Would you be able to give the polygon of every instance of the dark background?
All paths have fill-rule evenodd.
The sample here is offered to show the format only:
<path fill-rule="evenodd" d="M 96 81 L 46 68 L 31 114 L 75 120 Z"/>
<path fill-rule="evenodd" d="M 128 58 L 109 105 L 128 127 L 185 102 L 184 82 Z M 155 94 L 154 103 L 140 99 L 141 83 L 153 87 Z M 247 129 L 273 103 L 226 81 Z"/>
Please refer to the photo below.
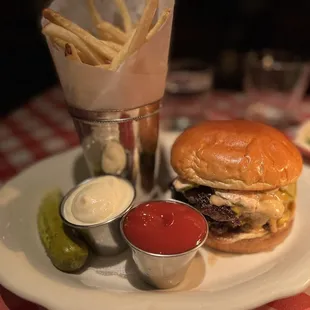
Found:
<path fill-rule="evenodd" d="M 266 48 L 274 48 L 293 52 L 307 59 L 310 54 L 310 0 L 278 1 L 272 0 L 176 0 L 176 5 L 171 53 L 171 58 L 192 57 L 208 61 L 215 66 L 215 87 L 219 88 L 239 90 L 242 84 L 242 63 L 244 54 L 250 50 L 260 50 Z M 44 39 L 40 33 L 40 13 L 42 9 L 50 1 L 38 0 L 13 0 L 2 2 L 1 35 L 1 60 L 2 76 L 1 91 L 2 95 L 1 116 L 26 102 L 29 98 L 43 91 L 58 82 Z"/>

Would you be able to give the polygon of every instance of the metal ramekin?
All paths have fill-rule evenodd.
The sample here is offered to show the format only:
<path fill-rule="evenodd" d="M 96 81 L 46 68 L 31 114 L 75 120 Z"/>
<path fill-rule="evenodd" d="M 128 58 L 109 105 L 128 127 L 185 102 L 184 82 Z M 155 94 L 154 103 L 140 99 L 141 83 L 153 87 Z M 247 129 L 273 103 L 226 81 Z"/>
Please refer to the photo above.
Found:
<path fill-rule="evenodd" d="M 78 225 L 70 222 L 65 218 L 64 213 L 64 207 L 67 200 L 78 188 L 99 178 L 106 177 L 104 176 L 100 176 L 87 179 L 73 188 L 66 194 L 61 203 L 60 208 L 60 215 L 64 224 L 74 229 L 82 235 L 94 251 L 97 254 L 103 256 L 111 256 L 119 254 L 127 248 L 127 244 L 124 240 L 120 231 L 120 223 L 122 218 L 131 208 L 136 194 L 134 186 L 127 180 L 116 176 L 113 176 L 119 178 L 128 183 L 132 187 L 134 195 L 133 194 L 133 199 L 128 207 L 122 212 L 108 221 L 96 224 L 90 225 Z"/>
<path fill-rule="evenodd" d="M 196 209 L 188 204 L 171 199 L 166 200 L 149 201 L 146 203 L 158 202 L 158 201 L 182 204 L 194 210 L 206 221 L 206 236 L 200 243 L 193 248 L 181 253 L 175 254 L 156 254 L 145 251 L 132 244 L 127 238 L 123 230 L 123 225 L 127 214 L 130 210 L 124 215 L 120 223 L 120 230 L 124 239 L 131 249 L 133 259 L 139 271 L 141 278 L 147 283 L 159 289 L 168 289 L 174 287 L 183 281 L 186 273 L 192 261 L 199 249 L 205 242 L 208 236 L 209 229 L 208 224 L 204 216 Z"/>

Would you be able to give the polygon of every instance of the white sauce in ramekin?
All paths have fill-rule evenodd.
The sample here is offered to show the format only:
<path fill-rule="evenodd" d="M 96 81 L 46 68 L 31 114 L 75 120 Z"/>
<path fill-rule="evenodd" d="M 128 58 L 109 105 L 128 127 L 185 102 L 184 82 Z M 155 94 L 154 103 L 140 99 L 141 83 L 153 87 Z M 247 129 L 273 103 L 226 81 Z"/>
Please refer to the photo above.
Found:
<path fill-rule="evenodd" d="M 65 202 L 63 209 L 63 217 L 69 222 L 76 225 L 82 225 L 87 226 L 106 222 L 116 217 L 125 211 L 131 204 L 134 198 L 134 190 L 132 185 L 127 181 L 117 177 L 111 176 L 102 176 L 80 185 L 70 195 Z"/>

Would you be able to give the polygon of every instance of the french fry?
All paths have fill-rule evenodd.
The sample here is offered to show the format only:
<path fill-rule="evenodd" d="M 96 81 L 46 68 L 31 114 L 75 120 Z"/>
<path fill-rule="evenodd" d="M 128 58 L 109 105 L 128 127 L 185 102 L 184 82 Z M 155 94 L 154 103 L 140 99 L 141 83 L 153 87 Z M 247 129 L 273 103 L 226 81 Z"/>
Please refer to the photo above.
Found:
<path fill-rule="evenodd" d="M 103 43 L 107 45 L 111 48 L 117 52 L 119 52 L 121 50 L 122 46 L 123 45 L 110 41 L 106 41 L 102 40 Z"/>
<path fill-rule="evenodd" d="M 54 40 L 57 38 L 69 43 L 73 44 L 84 56 L 83 58 L 85 58 L 84 62 L 93 65 L 97 65 L 102 63 L 102 61 L 98 55 L 90 50 L 88 46 L 77 36 L 71 32 L 59 26 L 52 23 L 49 23 L 43 28 L 42 33 L 47 36 Z"/>
<path fill-rule="evenodd" d="M 136 29 L 134 31 L 131 37 L 126 43 L 123 48 L 119 53 L 112 61 L 110 68 L 110 70 L 115 71 L 125 59 L 125 58 L 129 56 L 142 46 L 145 42 L 147 36 L 158 6 L 158 0 L 148 0 Z"/>
<path fill-rule="evenodd" d="M 112 60 L 116 54 L 114 50 L 109 47 L 93 36 L 88 32 L 80 27 L 76 24 L 62 16 L 58 13 L 50 9 L 43 9 L 43 16 L 49 21 L 70 31 L 84 41 L 86 45 L 90 47 L 100 56 L 104 59 Z"/>
<path fill-rule="evenodd" d="M 146 4 L 141 17 L 137 24 L 133 25 L 125 0 L 114 0 L 120 12 L 122 18 L 125 31 L 110 23 L 103 20 L 95 5 L 94 0 L 86 0 L 88 4 L 89 10 L 94 24 L 98 30 L 99 38 L 96 37 L 76 24 L 49 8 L 43 10 L 43 15 L 50 23 L 43 28 L 42 32 L 51 39 L 54 44 L 65 50 L 66 57 L 75 61 L 82 62 L 101 68 L 116 71 L 125 60 L 128 57 L 138 50 L 142 45 L 153 37 L 167 20 L 171 13 L 170 7 L 163 11 L 154 26 L 152 27 L 154 17 L 158 8 L 159 0 L 145 0 Z"/>
<path fill-rule="evenodd" d="M 170 8 L 166 8 L 161 14 L 158 20 L 154 26 L 149 32 L 147 36 L 147 40 L 150 40 L 154 34 L 158 31 L 167 20 L 169 17 L 171 13 L 171 9 Z"/>
<path fill-rule="evenodd" d="M 65 50 L 65 46 L 67 43 L 67 42 L 57 37 L 50 37 L 51 41 L 59 47 L 64 50 Z M 84 54 L 78 49 L 76 48 L 78 55 L 82 62 L 88 64 L 93 64 L 89 62 L 88 57 Z"/>
<path fill-rule="evenodd" d="M 83 63 L 82 62 L 74 45 L 69 43 L 66 43 L 65 48 L 65 55 L 68 59 L 79 62 L 79 63 Z"/>
<path fill-rule="evenodd" d="M 122 45 L 116 43 L 111 41 L 103 41 L 102 39 L 102 42 L 117 52 L 121 51 Z M 65 46 L 66 42 L 58 38 L 54 38 L 53 40 L 55 44 L 62 48 L 63 49 L 65 49 Z M 83 59 L 83 54 L 77 49 L 76 49 L 80 58 L 81 58 L 82 62 L 84 62 Z"/>
<path fill-rule="evenodd" d="M 112 71 L 116 71 L 120 65 L 125 59 L 129 54 L 130 56 L 129 49 L 132 42 L 132 38 L 133 38 L 136 32 L 136 28 L 132 33 L 131 37 L 130 38 L 125 44 L 118 54 L 115 57 L 112 61 L 109 69 Z"/>
<path fill-rule="evenodd" d="M 97 29 L 99 34 L 102 39 L 105 39 L 113 41 L 116 43 L 123 44 L 127 41 L 127 36 L 122 30 L 108 22 L 104 21 L 101 22 L 101 23 L 97 25 Z"/>
<path fill-rule="evenodd" d="M 87 0 L 88 5 L 90 13 L 92 17 L 93 22 L 95 26 L 101 23 L 102 21 L 102 19 L 95 5 L 94 0 Z"/>
<path fill-rule="evenodd" d="M 148 0 L 146 6 L 140 19 L 136 29 L 135 34 L 132 38 L 132 42 L 130 46 L 129 52 L 132 53 L 138 49 L 145 43 L 146 39 L 148 33 L 154 17 L 157 10 L 159 1 L 157 0 Z"/>
<path fill-rule="evenodd" d="M 125 32 L 129 34 L 132 32 L 133 28 L 132 22 L 126 3 L 123 1 L 125 0 L 114 0 L 119 9 L 121 15 L 123 20 L 123 24 Z"/>
<path fill-rule="evenodd" d="M 115 40 L 114 40 L 112 35 L 110 33 L 102 31 L 103 30 L 100 30 L 97 28 L 99 36 L 102 41 L 106 41 L 115 42 L 116 44 Z M 121 43 L 116 43 L 118 44 L 119 44 Z"/>
<path fill-rule="evenodd" d="M 102 65 L 98 65 L 95 67 L 103 68 L 108 70 L 110 66 L 109 64 L 100 64 Z"/>
<path fill-rule="evenodd" d="M 52 37 L 50 38 L 52 42 L 52 43 L 56 45 L 62 49 L 65 50 L 65 46 L 67 42 L 57 37 Z"/>

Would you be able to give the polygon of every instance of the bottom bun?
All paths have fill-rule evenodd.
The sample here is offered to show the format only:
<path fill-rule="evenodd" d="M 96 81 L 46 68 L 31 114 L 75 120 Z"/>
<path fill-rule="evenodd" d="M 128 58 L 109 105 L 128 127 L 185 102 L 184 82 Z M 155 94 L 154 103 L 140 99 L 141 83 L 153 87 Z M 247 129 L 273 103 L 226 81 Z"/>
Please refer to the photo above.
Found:
<path fill-rule="evenodd" d="M 268 251 L 272 251 L 275 247 L 283 242 L 287 237 L 290 233 L 293 225 L 294 219 L 292 218 L 286 225 L 278 229 L 277 233 L 268 233 L 265 235 L 260 237 L 235 241 L 235 242 L 231 239 L 220 237 L 215 235 L 210 232 L 208 237 L 206 241 L 206 245 L 214 249 L 225 252 L 230 253 L 248 254 L 261 252 Z"/>

